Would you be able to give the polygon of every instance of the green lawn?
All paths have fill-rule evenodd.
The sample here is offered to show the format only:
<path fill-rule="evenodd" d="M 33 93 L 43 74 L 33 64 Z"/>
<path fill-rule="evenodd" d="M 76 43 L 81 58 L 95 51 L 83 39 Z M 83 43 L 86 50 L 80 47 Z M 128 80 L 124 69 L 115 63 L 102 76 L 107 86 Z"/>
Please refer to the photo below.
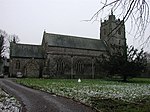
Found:
<path fill-rule="evenodd" d="M 77 80 L 63 79 L 32 79 L 26 78 L 28 79 L 18 79 L 17 82 L 30 87 L 59 95 L 67 97 L 74 99 L 91 106 L 95 108 L 104 112 L 150 112 L 150 79 L 139 79 L 141 78 L 131 80 L 127 83 L 124 83 L 115 81 L 95 80 L 82 80 L 79 84 Z"/>

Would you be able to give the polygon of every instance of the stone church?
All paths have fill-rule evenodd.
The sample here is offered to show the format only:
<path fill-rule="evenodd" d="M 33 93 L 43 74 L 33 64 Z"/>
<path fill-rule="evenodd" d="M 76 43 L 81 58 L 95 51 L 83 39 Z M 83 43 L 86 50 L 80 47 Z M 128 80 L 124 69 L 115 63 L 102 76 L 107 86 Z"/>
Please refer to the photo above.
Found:
<path fill-rule="evenodd" d="M 100 67 L 97 64 L 97 60 L 100 60 L 102 55 L 104 55 L 108 56 L 119 51 L 119 52 L 123 53 L 126 45 L 125 30 L 124 20 L 116 19 L 112 12 L 109 16 L 107 20 L 101 21 L 100 34 L 100 39 L 95 39 L 65 35 L 49 33 L 48 34 L 45 30 L 43 34 L 43 39 L 41 45 L 35 45 L 23 44 L 12 42 L 11 41 L 10 48 L 10 75 L 15 77 L 17 73 L 21 73 L 24 77 L 36 77 L 59 78 L 99 78 L 101 74 L 99 71 Z"/>

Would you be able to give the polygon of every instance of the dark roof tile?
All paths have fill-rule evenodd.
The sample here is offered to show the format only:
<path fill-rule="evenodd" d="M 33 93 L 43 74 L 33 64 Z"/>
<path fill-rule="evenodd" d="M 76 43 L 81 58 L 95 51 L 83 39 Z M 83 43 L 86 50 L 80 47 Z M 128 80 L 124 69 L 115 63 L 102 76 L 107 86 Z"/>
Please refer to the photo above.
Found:
<path fill-rule="evenodd" d="M 13 57 L 18 57 L 33 58 L 43 58 L 42 53 L 43 55 L 42 51 L 42 47 L 39 45 L 33 45 L 23 44 L 19 44 L 11 43 L 11 47 L 10 52 L 11 50 L 10 56 Z"/>
<path fill-rule="evenodd" d="M 94 39 L 80 37 L 72 36 L 64 35 L 56 34 L 48 33 L 44 33 L 43 40 L 48 43 L 49 46 L 55 46 L 62 47 L 77 48 L 83 49 L 96 50 L 106 50 L 106 46 L 102 40 Z"/>

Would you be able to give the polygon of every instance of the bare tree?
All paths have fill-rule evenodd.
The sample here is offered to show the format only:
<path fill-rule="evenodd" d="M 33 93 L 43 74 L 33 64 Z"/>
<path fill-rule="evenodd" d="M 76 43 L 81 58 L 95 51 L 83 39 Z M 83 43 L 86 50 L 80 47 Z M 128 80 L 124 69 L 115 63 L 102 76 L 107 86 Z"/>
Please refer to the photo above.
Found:
<path fill-rule="evenodd" d="M 147 68 L 147 75 L 148 73 L 150 78 L 150 53 L 147 53 L 147 63 L 148 61 Z"/>
<path fill-rule="evenodd" d="M 3 55 L 4 57 L 4 52 L 6 51 L 6 47 L 5 42 L 6 44 L 6 39 L 7 35 L 5 31 L 1 30 L 0 31 L 0 60 L 1 62 Z"/>
<path fill-rule="evenodd" d="M 4 31 L 0 29 L 0 61 L 4 55 L 4 57 L 7 57 L 10 51 L 9 52 L 10 48 L 9 50 L 10 47 L 10 44 L 11 42 L 16 43 L 18 43 L 20 40 L 18 36 L 14 34 L 13 35 L 9 35 Z"/>
<path fill-rule="evenodd" d="M 149 14 L 149 7 L 148 0 L 101 0 L 102 7 L 93 15 L 89 21 L 93 21 L 97 20 L 99 16 L 102 16 L 103 12 L 107 13 L 107 16 L 111 9 L 114 13 L 115 11 L 117 15 L 118 13 L 118 17 L 122 17 L 123 18 L 123 22 L 127 22 L 125 21 L 130 20 L 130 22 L 132 33 L 135 39 L 143 39 L 144 35 L 150 19 Z M 145 42 L 149 42 L 147 41 L 150 40 L 150 36 L 147 36 Z M 115 29 L 117 29 L 116 27 Z"/>
<path fill-rule="evenodd" d="M 10 35 L 8 40 L 9 42 L 10 44 L 10 42 L 17 43 L 20 41 L 19 37 L 18 36 L 14 34 L 15 35 Z"/>
<path fill-rule="evenodd" d="M 9 56 L 10 50 L 10 44 L 13 43 L 18 43 L 20 40 L 18 36 L 14 34 L 12 35 L 8 35 L 7 37 L 6 44 L 6 48 L 5 52 L 6 56 Z"/>

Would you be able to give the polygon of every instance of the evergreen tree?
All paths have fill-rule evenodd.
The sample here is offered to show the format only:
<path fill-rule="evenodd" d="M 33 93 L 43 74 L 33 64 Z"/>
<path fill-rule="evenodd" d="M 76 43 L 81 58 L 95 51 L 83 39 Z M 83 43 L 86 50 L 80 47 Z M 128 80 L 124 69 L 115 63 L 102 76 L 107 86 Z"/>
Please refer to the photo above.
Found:
<path fill-rule="evenodd" d="M 111 55 L 108 57 L 107 58 L 103 56 L 103 61 L 99 62 L 105 72 L 107 72 L 108 76 L 113 76 L 118 75 L 122 77 L 123 81 L 127 81 L 127 78 L 130 77 L 134 77 L 138 76 L 146 69 L 147 61 L 145 52 L 144 52 L 142 48 L 140 51 L 139 51 L 132 46 L 129 49 L 128 47 L 127 54 L 124 54 L 124 55 L 120 53 L 118 53 Z"/>

